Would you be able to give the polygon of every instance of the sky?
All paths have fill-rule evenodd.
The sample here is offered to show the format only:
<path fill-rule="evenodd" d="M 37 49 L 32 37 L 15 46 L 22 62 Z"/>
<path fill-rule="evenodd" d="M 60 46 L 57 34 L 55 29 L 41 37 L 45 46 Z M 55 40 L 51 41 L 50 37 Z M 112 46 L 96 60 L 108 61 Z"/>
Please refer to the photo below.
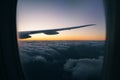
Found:
<path fill-rule="evenodd" d="M 17 9 L 17 31 L 29 31 L 40 30 L 53 29 L 60 28 L 77 26 L 91 24 L 97 24 L 94 26 L 92 26 L 81 28 L 70 30 L 62 31 L 58 32 L 61 34 L 55 35 L 46 35 L 42 33 L 38 34 L 30 35 L 33 37 L 25 40 L 105 40 L 106 35 L 105 20 L 105 16 L 103 2 L 102 0 L 18 0 Z"/>

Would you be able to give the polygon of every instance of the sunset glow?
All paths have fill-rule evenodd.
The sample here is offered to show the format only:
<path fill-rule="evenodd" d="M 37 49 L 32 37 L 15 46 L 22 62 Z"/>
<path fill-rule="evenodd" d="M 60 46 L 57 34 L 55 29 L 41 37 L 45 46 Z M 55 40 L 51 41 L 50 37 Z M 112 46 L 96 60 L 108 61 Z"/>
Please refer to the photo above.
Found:
<path fill-rule="evenodd" d="M 76 29 L 72 30 L 60 31 L 58 35 L 47 35 L 42 33 L 38 34 L 31 35 L 32 37 L 33 38 L 23 39 L 17 39 L 20 40 L 105 40 L 106 35 L 105 22 L 104 7 L 102 1 L 103 0 L 82 0 L 84 1 L 78 0 L 71 1 L 63 0 L 20 0 L 18 1 L 17 14 L 17 28 L 18 32 L 23 31 L 28 31 L 41 30 L 52 29 L 70 27 L 83 25 L 90 24 L 97 24 L 94 26 L 90 26 L 83 28 Z"/>

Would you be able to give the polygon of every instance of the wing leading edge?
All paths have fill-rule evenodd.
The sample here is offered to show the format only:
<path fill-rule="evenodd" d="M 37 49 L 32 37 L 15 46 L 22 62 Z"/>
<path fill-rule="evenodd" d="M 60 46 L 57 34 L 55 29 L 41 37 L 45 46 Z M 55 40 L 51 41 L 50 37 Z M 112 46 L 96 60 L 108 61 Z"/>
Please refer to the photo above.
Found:
<path fill-rule="evenodd" d="M 54 35 L 59 34 L 57 31 L 69 30 L 79 28 L 90 26 L 97 25 L 95 24 L 87 24 L 89 25 L 84 25 L 72 27 L 63 28 L 53 29 L 44 30 L 32 31 L 27 31 L 19 32 L 18 35 L 19 33 L 19 38 L 23 39 L 26 38 L 31 38 L 30 34 L 43 33 L 49 35 Z"/>

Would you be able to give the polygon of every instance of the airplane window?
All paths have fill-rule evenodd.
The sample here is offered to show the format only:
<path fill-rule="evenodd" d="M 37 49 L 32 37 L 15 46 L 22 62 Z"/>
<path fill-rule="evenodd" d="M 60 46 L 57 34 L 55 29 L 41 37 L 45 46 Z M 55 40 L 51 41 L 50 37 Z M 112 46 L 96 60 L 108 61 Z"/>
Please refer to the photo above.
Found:
<path fill-rule="evenodd" d="M 18 0 L 17 9 L 17 25 L 18 39 L 19 49 L 21 61 L 25 76 L 27 80 L 49 80 L 47 79 L 56 80 L 101 80 L 102 71 L 102 67 L 104 55 L 104 51 L 106 35 L 105 20 L 104 8 L 103 4 L 103 0 Z"/>

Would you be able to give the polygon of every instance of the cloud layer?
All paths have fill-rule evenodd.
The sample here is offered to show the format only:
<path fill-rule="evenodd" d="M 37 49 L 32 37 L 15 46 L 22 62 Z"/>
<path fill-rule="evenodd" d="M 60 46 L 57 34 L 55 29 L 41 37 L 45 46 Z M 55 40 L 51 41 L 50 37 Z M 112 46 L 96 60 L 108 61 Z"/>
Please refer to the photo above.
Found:
<path fill-rule="evenodd" d="M 98 58 L 100 59 L 71 59 L 67 60 L 66 64 L 64 64 L 64 67 L 65 71 L 69 72 L 73 75 L 70 75 L 74 78 L 72 79 L 79 80 L 99 80 L 101 77 L 100 78 L 102 67 L 103 58 Z"/>
<path fill-rule="evenodd" d="M 21 60 L 25 74 L 28 80 L 46 80 L 50 79 L 55 80 L 91 80 L 99 80 L 100 78 L 101 71 L 102 67 L 102 62 L 103 58 L 99 57 L 104 55 L 104 42 L 102 41 L 23 41 L 25 42 L 20 42 L 19 48 Z"/>

